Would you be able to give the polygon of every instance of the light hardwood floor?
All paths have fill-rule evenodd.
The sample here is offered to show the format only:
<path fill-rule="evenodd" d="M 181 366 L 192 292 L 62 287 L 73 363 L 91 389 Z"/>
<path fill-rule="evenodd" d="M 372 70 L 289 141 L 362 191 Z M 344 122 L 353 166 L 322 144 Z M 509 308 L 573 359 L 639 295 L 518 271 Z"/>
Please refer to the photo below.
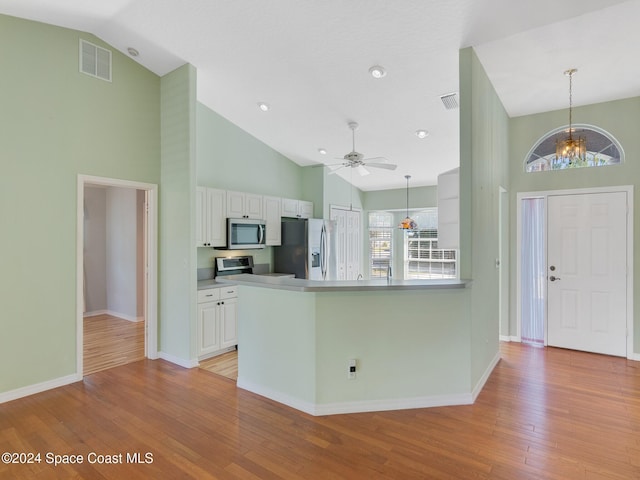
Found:
<path fill-rule="evenodd" d="M 238 372 L 238 364 L 237 349 L 218 356 L 199 362 L 199 367 L 210 372 L 229 378 L 233 380 L 237 380 Z"/>
<path fill-rule="evenodd" d="M 319 417 L 312 417 L 238 388 L 233 381 L 197 368 L 187 370 L 161 360 L 144 360 L 84 377 L 84 381 L 0 405 L 0 452 L 32 452 L 88 455 L 136 452 L 152 454 L 152 463 L 115 465 L 90 463 L 53 466 L 49 464 L 9 465 L 0 463 L 0 478 L 21 479 L 287 479 L 291 480 L 449 479 L 453 480 L 484 479 L 627 480 L 640 478 L 640 364 L 619 358 L 549 348 L 545 349 L 516 344 L 502 344 L 501 359 L 474 405 Z"/>
<path fill-rule="evenodd" d="M 140 360 L 145 358 L 145 346 L 144 342 L 145 322 L 133 322 L 105 314 L 84 318 L 83 326 L 83 348 L 84 352 L 83 367 L 84 376 L 100 371 Z"/>

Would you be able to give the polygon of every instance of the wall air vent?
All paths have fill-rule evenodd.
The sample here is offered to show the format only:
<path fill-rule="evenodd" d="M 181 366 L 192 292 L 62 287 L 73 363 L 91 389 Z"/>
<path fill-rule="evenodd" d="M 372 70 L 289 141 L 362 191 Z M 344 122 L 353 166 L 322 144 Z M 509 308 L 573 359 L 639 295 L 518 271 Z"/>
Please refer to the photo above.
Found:
<path fill-rule="evenodd" d="M 458 109 L 459 105 L 458 100 L 458 96 L 457 91 L 453 93 L 445 94 L 440 96 L 440 98 L 444 106 L 447 110 Z"/>
<path fill-rule="evenodd" d="M 107 81 L 111 82 L 111 76 L 112 52 L 82 39 L 80 39 L 79 58 L 80 72 Z"/>

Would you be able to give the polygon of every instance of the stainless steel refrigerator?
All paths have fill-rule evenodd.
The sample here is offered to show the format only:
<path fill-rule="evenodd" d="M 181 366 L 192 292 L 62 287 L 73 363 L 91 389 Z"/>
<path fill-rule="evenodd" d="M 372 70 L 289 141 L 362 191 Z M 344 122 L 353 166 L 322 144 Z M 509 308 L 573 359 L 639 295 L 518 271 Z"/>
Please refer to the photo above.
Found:
<path fill-rule="evenodd" d="M 281 246 L 274 247 L 274 271 L 278 273 L 293 273 L 298 278 L 313 280 L 336 280 L 336 274 L 334 221 L 320 219 L 283 219 L 281 225 Z"/>

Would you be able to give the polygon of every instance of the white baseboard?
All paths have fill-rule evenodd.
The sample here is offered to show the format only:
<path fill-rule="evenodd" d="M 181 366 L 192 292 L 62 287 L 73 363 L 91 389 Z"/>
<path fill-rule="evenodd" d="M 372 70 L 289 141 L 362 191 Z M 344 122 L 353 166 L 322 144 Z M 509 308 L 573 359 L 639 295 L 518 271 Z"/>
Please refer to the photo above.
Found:
<path fill-rule="evenodd" d="M 521 343 L 521 338 L 517 336 L 510 336 L 500 335 L 499 338 L 500 341 L 507 342 L 516 342 Z"/>
<path fill-rule="evenodd" d="M 494 369 L 500 360 L 500 352 L 498 351 L 472 391 L 472 402 L 473 404 L 476 400 Z"/>
<path fill-rule="evenodd" d="M 191 359 L 187 360 L 164 352 L 158 352 L 158 358 L 162 359 L 175 364 L 182 367 L 187 368 L 193 368 L 197 367 L 199 363 L 197 359 Z"/>
<path fill-rule="evenodd" d="M 101 315 L 109 315 L 132 322 L 137 322 L 144 321 L 144 316 L 136 317 L 125 314 L 119 312 L 115 312 L 110 310 L 95 310 L 97 311 L 86 312 L 83 314 L 84 318 L 96 316 Z"/>
<path fill-rule="evenodd" d="M 263 386 L 244 381 L 240 376 L 237 381 L 238 387 L 270 399 L 306 413 L 315 416 L 395 410 L 436 407 L 441 406 L 465 405 L 473 403 L 472 396 L 468 393 L 445 395 L 438 395 L 423 397 L 400 399 L 369 400 L 352 402 L 338 402 L 326 404 L 317 404 L 309 403 Z"/>
<path fill-rule="evenodd" d="M 198 362 L 210 359 L 223 354 L 226 353 L 236 350 L 236 346 L 234 344 L 233 346 L 227 347 L 216 352 L 205 355 L 198 357 Z"/>
<path fill-rule="evenodd" d="M 82 375 L 76 374 L 72 374 L 66 376 L 27 386 L 6 392 L 0 393 L 0 404 L 42 392 L 80 381 L 82 381 Z"/>
<path fill-rule="evenodd" d="M 640 354 L 636 353 L 631 353 L 631 354 L 627 356 L 627 359 L 634 361 L 640 361 Z"/>
<path fill-rule="evenodd" d="M 411 398 L 374 400 L 355 402 L 345 402 L 316 405 L 312 414 L 316 416 L 338 414 L 356 413 L 411 409 L 473 404 L 471 394 L 467 393 L 460 394 L 439 395 Z"/>
<path fill-rule="evenodd" d="M 282 393 L 263 386 L 246 382 L 239 376 L 237 380 L 237 387 L 265 397 L 311 415 L 315 415 L 315 405 L 298 399 Z"/>

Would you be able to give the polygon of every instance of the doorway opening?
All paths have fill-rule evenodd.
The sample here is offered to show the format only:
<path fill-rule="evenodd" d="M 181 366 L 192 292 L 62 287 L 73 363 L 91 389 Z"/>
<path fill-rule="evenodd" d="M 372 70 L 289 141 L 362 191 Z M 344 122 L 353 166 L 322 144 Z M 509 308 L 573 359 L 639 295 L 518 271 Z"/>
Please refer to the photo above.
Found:
<path fill-rule="evenodd" d="M 633 352 L 633 187 L 624 186 L 518 194 L 517 267 L 517 338 L 524 342 L 621 356 L 632 358 Z"/>
<path fill-rule="evenodd" d="M 157 226 L 157 185 L 81 175 L 78 179 L 77 259 L 78 265 L 77 288 L 77 371 L 80 376 L 145 358 L 157 358 Z"/>

